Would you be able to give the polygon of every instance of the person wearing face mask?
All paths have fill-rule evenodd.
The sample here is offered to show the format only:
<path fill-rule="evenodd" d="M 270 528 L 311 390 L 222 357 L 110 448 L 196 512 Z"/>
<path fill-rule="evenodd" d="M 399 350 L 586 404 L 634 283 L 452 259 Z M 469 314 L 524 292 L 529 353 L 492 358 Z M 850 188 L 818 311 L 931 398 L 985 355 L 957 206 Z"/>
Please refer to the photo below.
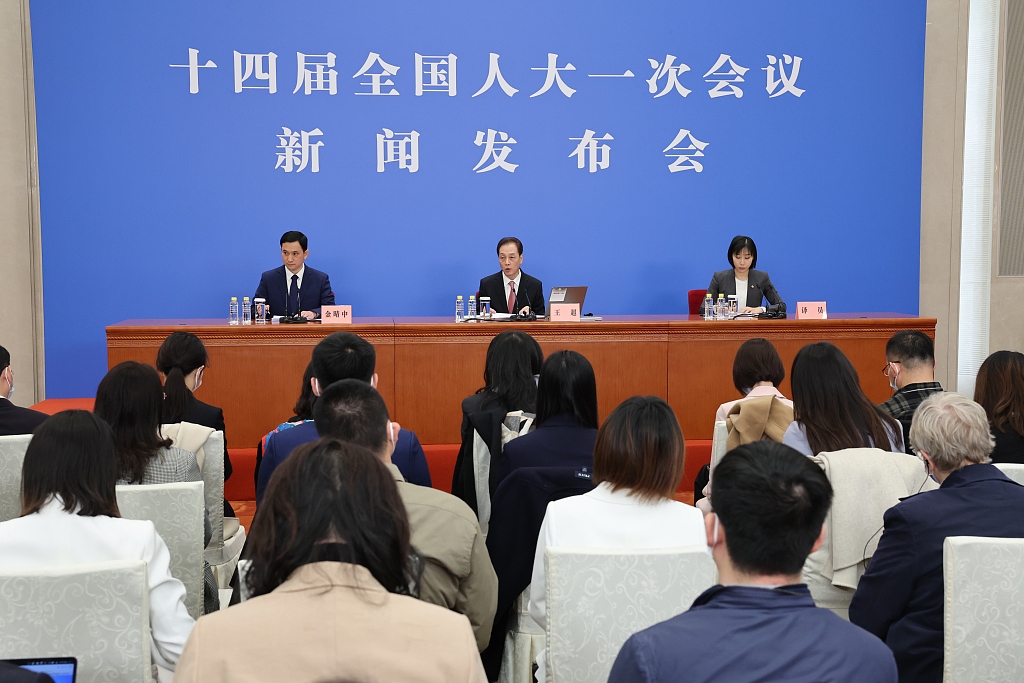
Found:
<path fill-rule="evenodd" d="M 909 446 L 909 434 L 914 414 L 918 406 L 930 395 L 943 391 L 943 387 L 934 378 L 935 363 L 933 342 L 925 333 L 915 330 L 902 330 L 893 335 L 886 345 L 886 365 L 883 371 L 889 382 L 890 387 L 895 393 L 891 398 L 878 407 L 901 423 L 907 453 L 911 452 Z"/>
<path fill-rule="evenodd" d="M 936 683 L 943 680 L 944 606 L 943 543 L 948 536 L 972 536 L 996 538 L 1024 538 L 1024 489 L 989 462 L 994 443 L 984 407 L 954 392 L 940 392 L 926 398 L 916 410 L 909 436 L 914 449 L 940 487 L 905 499 L 885 512 L 883 533 L 866 572 L 860 581 L 849 608 L 850 621 L 883 639 L 895 655 L 901 683 L 923 682 Z"/>
<path fill-rule="evenodd" d="M 312 352 L 313 375 L 310 381 L 314 393 L 318 398 L 333 383 L 346 379 L 358 379 L 376 389 L 379 376 L 375 373 L 376 352 L 371 344 L 357 335 L 349 332 L 335 332 L 319 342 Z M 261 502 L 273 472 L 291 453 L 298 446 L 321 438 L 315 419 L 311 422 L 305 422 L 288 429 L 272 433 L 266 438 L 257 478 L 256 498 L 257 506 Z M 431 483 L 430 475 L 423 449 L 414 433 L 401 428 L 397 436 L 392 461 L 408 482 L 429 487 Z"/>
<path fill-rule="evenodd" d="M 729 246 L 727 255 L 731 268 L 715 273 L 707 290 L 713 300 L 717 300 L 719 294 L 724 294 L 726 298 L 736 295 L 738 313 L 759 314 L 767 311 L 785 313 L 786 305 L 772 283 L 766 272 L 754 269 L 757 263 L 757 248 L 751 237 L 739 235 L 733 238 Z M 762 306 L 765 299 L 770 306 Z M 700 314 L 704 313 L 702 304 Z"/>
<path fill-rule="evenodd" d="M 50 416 L 43 413 L 15 405 L 11 400 L 14 394 L 14 378 L 10 354 L 4 347 L 0 346 L 0 436 L 31 434 L 36 427 Z"/>

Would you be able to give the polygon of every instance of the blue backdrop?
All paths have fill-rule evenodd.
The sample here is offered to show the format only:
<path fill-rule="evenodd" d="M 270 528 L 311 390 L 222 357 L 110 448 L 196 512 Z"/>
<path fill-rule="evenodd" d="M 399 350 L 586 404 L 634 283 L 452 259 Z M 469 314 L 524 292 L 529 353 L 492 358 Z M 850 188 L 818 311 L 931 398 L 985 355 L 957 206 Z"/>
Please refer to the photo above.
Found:
<path fill-rule="evenodd" d="M 288 228 L 310 235 L 310 265 L 329 272 L 339 303 L 352 303 L 356 315 L 449 315 L 456 295 L 473 293 L 480 277 L 498 270 L 494 244 L 504 234 L 516 234 L 526 243 L 524 269 L 550 285 L 589 284 L 587 309 L 597 314 L 686 312 L 686 290 L 706 286 L 713 271 L 727 267 L 726 244 L 738 232 L 756 238 L 761 269 L 768 270 L 786 301 L 827 300 L 831 311 L 917 311 L 925 0 L 757 3 L 742 0 L 618 2 L 501 2 L 281 3 L 251 0 L 244 2 L 31 2 L 40 168 L 48 393 L 50 397 L 90 396 L 106 369 L 104 326 L 127 318 L 226 317 L 229 296 L 253 295 L 261 271 L 280 265 L 277 238 Z M 418 132 L 418 171 L 392 160 L 378 173 L 378 138 L 389 128 L 397 143 Z M 582 170 L 572 154 L 589 128 L 609 149 L 594 173 L 585 147 Z M 504 153 L 474 143 L 490 129 L 512 137 L 505 167 L 477 173 Z M 513 96 L 496 84 L 481 94 L 493 54 Z M 571 98 L 556 84 L 542 92 L 552 52 Z M 458 93 L 429 90 L 444 70 Z M 311 75 L 309 94 L 300 78 L 298 52 Z M 275 53 L 276 93 L 269 92 L 270 52 Z M 412 155 L 409 141 L 382 149 Z M 456 56 L 455 78 L 439 57 Z M 382 59 L 356 77 L 372 52 Z M 302 135 L 311 134 L 302 171 Z M 384 85 L 372 96 L 373 73 Z M 709 75 L 724 54 L 733 59 Z"/>

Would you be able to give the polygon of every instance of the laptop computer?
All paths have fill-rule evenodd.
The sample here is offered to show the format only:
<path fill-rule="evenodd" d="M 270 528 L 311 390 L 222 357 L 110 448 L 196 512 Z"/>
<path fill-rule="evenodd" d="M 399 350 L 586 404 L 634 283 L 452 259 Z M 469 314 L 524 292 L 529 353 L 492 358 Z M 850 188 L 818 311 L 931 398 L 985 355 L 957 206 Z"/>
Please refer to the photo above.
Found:
<path fill-rule="evenodd" d="M 552 287 L 549 294 L 549 305 L 556 303 L 578 304 L 581 310 L 582 310 L 588 287 L 586 286 L 579 286 L 575 287 Z"/>
<path fill-rule="evenodd" d="M 55 683 L 75 683 L 77 674 L 77 659 L 73 657 L 54 657 L 49 658 L 35 658 L 2 660 L 5 662 L 36 673 L 42 673 L 51 677 Z"/>

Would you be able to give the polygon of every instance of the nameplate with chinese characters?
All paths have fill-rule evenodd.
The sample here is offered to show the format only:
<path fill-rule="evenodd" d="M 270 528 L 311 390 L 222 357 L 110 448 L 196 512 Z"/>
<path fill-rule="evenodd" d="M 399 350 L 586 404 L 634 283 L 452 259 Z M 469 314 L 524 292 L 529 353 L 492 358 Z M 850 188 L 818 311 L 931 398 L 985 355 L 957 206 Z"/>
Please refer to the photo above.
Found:
<path fill-rule="evenodd" d="M 322 324 L 352 324 L 352 309 L 351 305 L 333 305 L 331 306 L 323 306 L 321 310 L 321 320 Z"/>
<path fill-rule="evenodd" d="M 581 319 L 579 304 L 562 304 L 556 303 L 550 305 L 550 313 L 549 311 L 550 320 L 556 322 L 579 322 Z"/>
<path fill-rule="evenodd" d="M 827 319 L 827 311 L 826 302 L 822 301 L 816 302 L 798 302 L 796 306 L 796 319 L 815 319 L 822 320 Z"/>

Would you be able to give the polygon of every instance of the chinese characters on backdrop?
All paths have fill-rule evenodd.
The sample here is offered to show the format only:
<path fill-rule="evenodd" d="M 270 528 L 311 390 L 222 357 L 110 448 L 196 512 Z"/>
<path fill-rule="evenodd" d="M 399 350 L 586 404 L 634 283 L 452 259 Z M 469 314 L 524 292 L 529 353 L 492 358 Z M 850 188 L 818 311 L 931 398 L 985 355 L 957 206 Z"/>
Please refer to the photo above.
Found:
<path fill-rule="evenodd" d="M 286 172 L 320 172 L 319 154 L 325 133 L 318 127 L 306 132 L 283 126 L 278 138 L 275 168 Z M 457 97 L 457 55 L 428 55 L 414 54 L 414 87 L 417 98 L 434 93 Z M 333 97 L 338 94 L 337 56 L 332 52 L 317 54 L 296 53 L 296 81 L 292 94 L 310 95 L 321 92 Z M 376 171 L 382 173 L 390 166 L 413 173 L 419 170 L 419 133 L 414 130 L 400 132 L 384 127 L 376 136 Z M 277 53 L 249 54 L 233 52 L 234 93 L 259 89 L 271 94 L 277 94 Z M 683 83 L 686 79 L 695 88 L 695 77 L 687 78 L 690 67 L 669 53 L 663 60 L 647 59 L 653 72 L 646 82 L 653 99 L 674 95 L 685 98 L 694 92 Z M 513 173 L 519 165 L 508 159 L 518 141 L 507 132 L 490 129 L 475 132 L 474 145 L 482 148 L 482 155 L 471 171 L 481 173 L 497 170 Z M 401 96 L 394 79 L 402 67 L 390 64 L 373 51 L 354 75 L 356 96 Z M 579 137 L 568 137 L 569 158 L 576 158 L 577 168 L 593 173 L 610 168 L 612 133 L 587 130 Z M 806 91 L 796 86 L 803 58 L 785 54 L 781 56 L 767 55 L 767 65 L 760 69 L 765 72 L 765 90 L 769 99 L 787 95 L 799 98 Z M 750 68 L 737 64 L 729 54 L 722 54 L 703 77 L 710 99 L 745 96 L 741 86 Z M 697 139 L 688 128 L 680 128 L 662 152 L 671 162 L 666 165 L 670 173 L 692 170 L 700 174 L 705 166 L 699 160 L 710 143 Z M 544 73 L 543 83 L 529 98 L 540 97 L 555 88 L 568 99 L 577 91 L 562 76 L 578 70 L 569 60 L 559 67 L 559 54 L 547 53 L 547 65 L 529 70 Z M 476 97 L 496 86 L 509 98 L 521 91 L 511 85 L 500 70 L 500 54 L 490 53 L 487 78 L 471 97 Z M 168 66 L 188 70 L 190 94 L 200 93 L 200 70 L 218 68 L 211 58 L 200 64 L 199 49 L 188 48 L 188 63 Z M 589 78 L 636 78 L 629 68 L 620 74 L 585 74 Z M 566 75 L 575 86 L 582 74 Z"/>

